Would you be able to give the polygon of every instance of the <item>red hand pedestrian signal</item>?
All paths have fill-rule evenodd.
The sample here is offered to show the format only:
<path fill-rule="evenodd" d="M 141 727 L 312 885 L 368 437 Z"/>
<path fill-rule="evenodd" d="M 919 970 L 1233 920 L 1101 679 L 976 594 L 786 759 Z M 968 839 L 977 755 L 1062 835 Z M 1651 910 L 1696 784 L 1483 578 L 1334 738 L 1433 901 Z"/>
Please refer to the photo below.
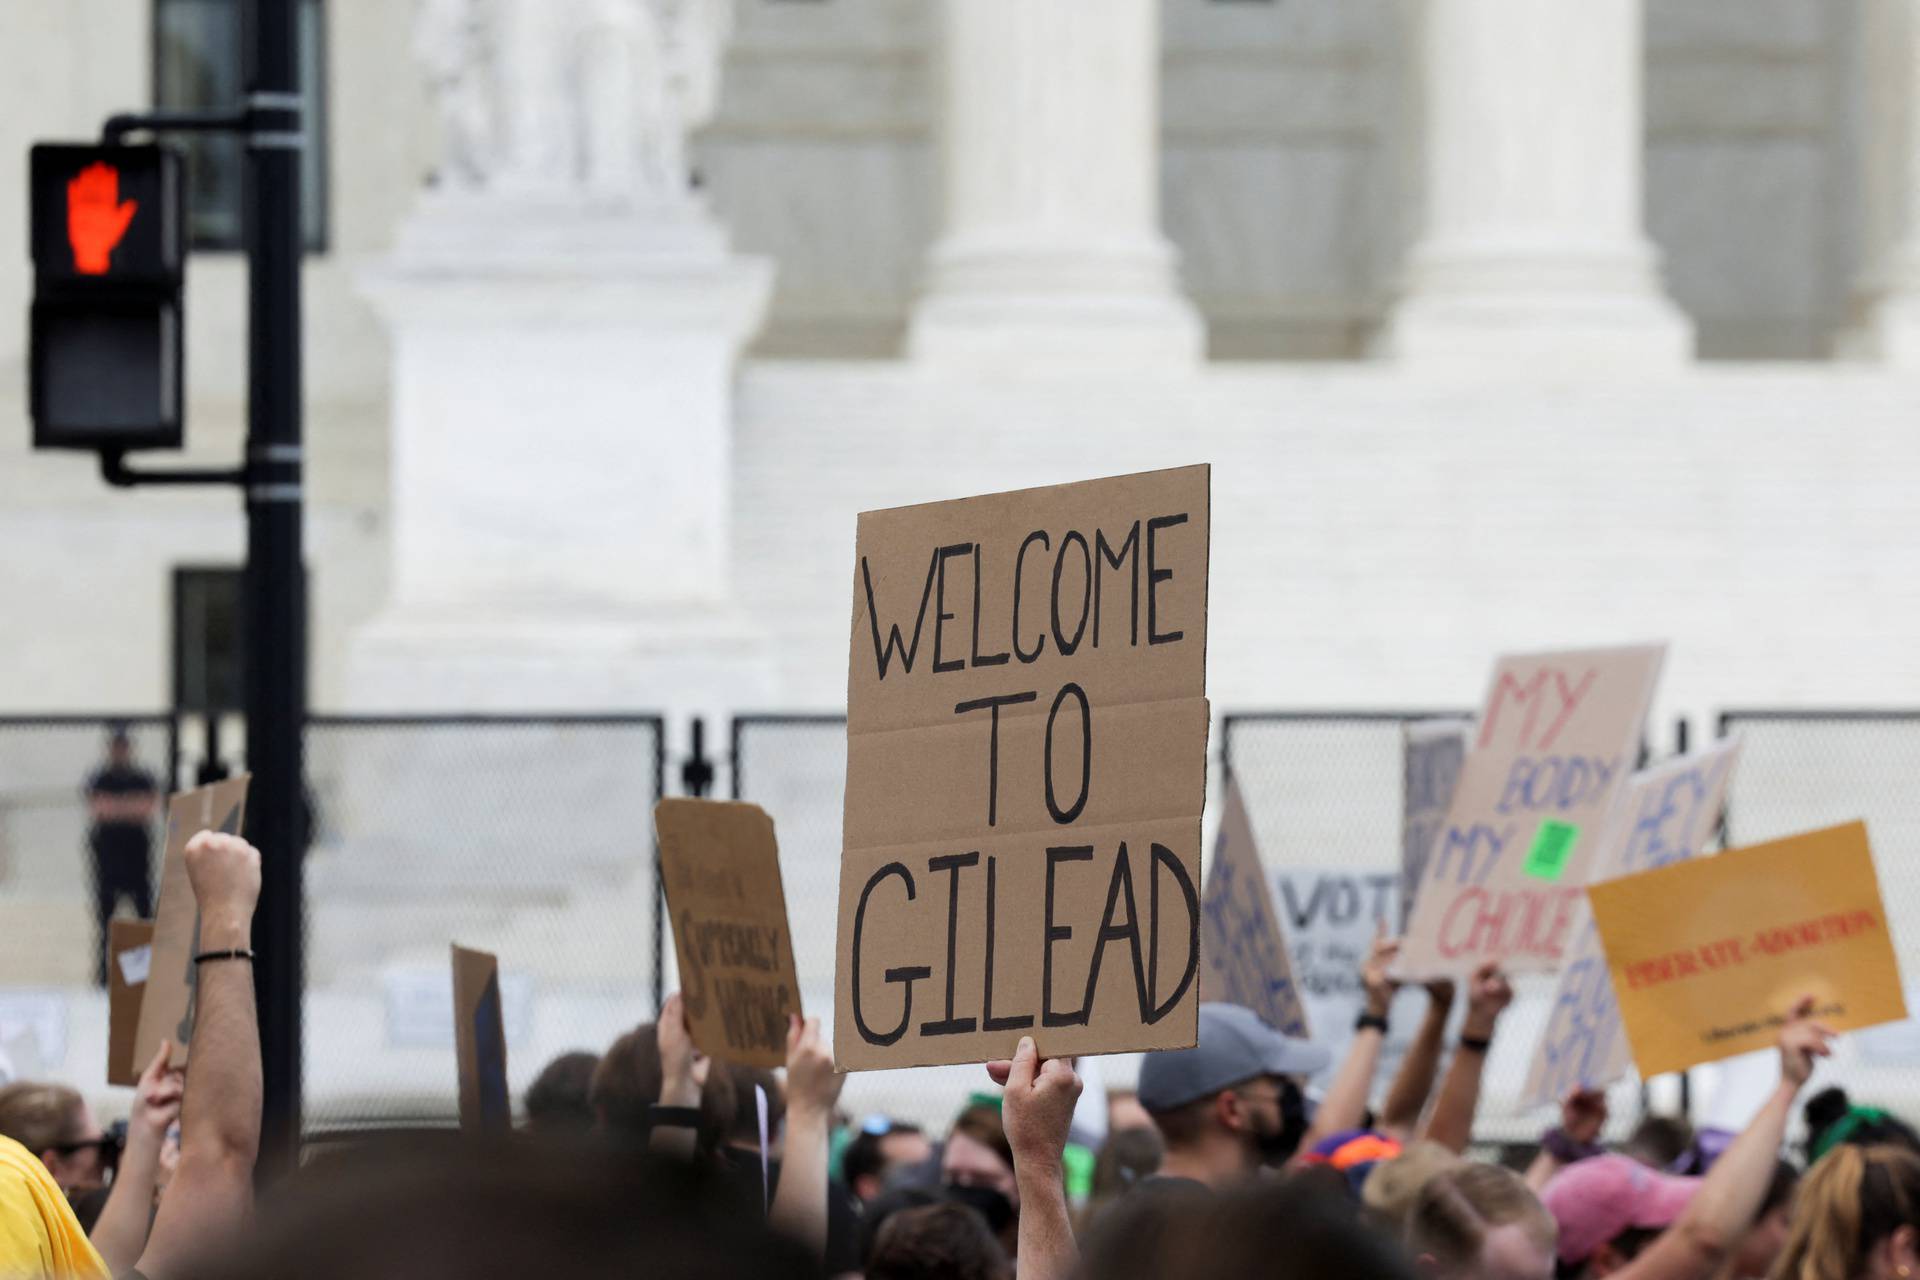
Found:
<path fill-rule="evenodd" d="M 104 275 L 109 271 L 112 251 L 121 241 L 137 209 L 137 201 L 119 202 L 119 170 L 104 162 L 94 162 L 83 169 L 68 184 L 68 237 L 74 255 L 75 269 L 84 275 Z"/>

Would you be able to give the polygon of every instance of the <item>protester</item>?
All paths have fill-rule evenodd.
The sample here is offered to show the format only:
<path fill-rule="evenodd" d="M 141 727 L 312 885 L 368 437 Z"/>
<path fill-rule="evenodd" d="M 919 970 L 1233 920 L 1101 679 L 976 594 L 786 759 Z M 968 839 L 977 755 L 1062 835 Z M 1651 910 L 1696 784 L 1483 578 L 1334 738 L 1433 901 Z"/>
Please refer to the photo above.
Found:
<path fill-rule="evenodd" d="M 947 1202 L 906 1209 L 890 1215 L 878 1233 L 864 1272 L 866 1280 L 1011 1280 L 1013 1272 L 1006 1253 L 979 1214 L 958 1203 Z"/>
<path fill-rule="evenodd" d="M 81 1228 L 68 1201 L 45 1164 L 36 1155 L 11 1137 L 0 1136 L 0 1275 L 10 1277 L 56 1277 L 60 1280 L 105 1280 L 111 1273 Z"/>
<path fill-rule="evenodd" d="M 88 778 L 85 788 L 91 822 L 89 837 L 95 900 L 96 942 L 94 949 L 96 986 L 107 986 L 106 954 L 109 922 L 121 900 L 129 900 L 137 918 L 152 918 L 151 869 L 151 829 L 160 799 L 154 775 L 134 762 L 130 739 L 124 729 L 116 727 L 109 737 L 107 763 Z"/>
<path fill-rule="evenodd" d="M 1559 1228 L 1560 1276 L 1577 1278 L 1612 1276 L 1620 1280 L 1705 1280 L 1733 1259 L 1745 1235 L 1755 1224 L 1773 1182 L 1778 1153 L 1795 1098 L 1810 1076 L 1815 1058 L 1829 1055 L 1832 1031 L 1812 1019 L 1813 999 L 1801 1000 L 1780 1033 L 1781 1081 L 1745 1130 L 1702 1178 L 1684 1178 L 1660 1173 L 1626 1155 L 1608 1154 L 1577 1161 L 1553 1177 L 1541 1195 Z"/>
<path fill-rule="evenodd" d="M 691 1154 L 695 1147 L 704 1156 L 715 1157 L 734 1113 L 732 1078 L 726 1071 L 713 1072 L 708 1058 L 696 1052 L 684 1031 L 668 1033 L 677 1052 L 684 1052 L 684 1058 L 676 1058 L 672 1089 L 663 1092 L 662 1027 L 684 1027 L 684 1013 L 678 992 L 665 1000 L 658 1023 L 645 1023 L 615 1040 L 595 1068 L 588 1091 L 598 1131 L 638 1148 L 651 1144 L 658 1108 L 673 1119 L 696 1123 L 675 1125 L 661 1140 L 669 1145 L 668 1154 Z M 676 1145 L 685 1139 L 689 1149 L 683 1151 Z"/>
<path fill-rule="evenodd" d="M 1138 1096 L 1162 1135 L 1166 1151 L 1159 1173 L 1142 1185 L 1155 1188 L 1172 1180 L 1221 1190 L 1249 1177 L 1263 1165 L 1281 1165 L 1296 1152 L 1308 1129 L 1302 1081 L 1328 1064 L 1327 1050 L 1273 1030 L 1248 1009 L 1220 1003 L 1202 1003 L 1198 1018 L 1198 1042 L 1195 1048 L 1147 1053 L 1140 1068 Z"/>
<path fill-rule="evenodd" d="M 1041 1060 L 1032 1036 L 1022 1036 L 1012 1060 L 988 1063 L 989 1076 L 1004 1087 L 1003 1106 L 1004 1129 L 1016 1175 L 1015 1198 L 1020 1207 L 1016 1253 L 1021 1280 L 1063 1280 L 1074 1273 L 1079 1260 L 1064 1184 L 1064 1151 L 1082 1083 L 1070 1065 L 1061 1059 Z"/>
<path fill-rule="evenodd" d="M 1655 1169 L 1670 1170 L 1684 1157 L 1695 1137 L 1692 1126 L 1683 1118 L 1654 1114 L 1642 1119 L 1622 1146 L 1621 1152 Z"/>
<path fill-rule="evenodd" d="M 542 1136 L 577 1136 L 592 1130 L 596 1115 L 590 1099 L 592 1078 L 600 1060 L 598 1055 L 581 1050 L 556 1056 L 541 1072 L 524 1094 L 525 1128 Z"/>
<path fill-rule="evenodd" d="M 1807 1129 L 1806 1151 L 1809 1162 L 1817 1162 L 1836 1146 L 1844 1142 L 1864 1146 L 1897 1145 L 1920 1154 L 1920 1132 L 1880 1108 L 1853 1105 L 1844 1089 L 1831 1087 L 1816 1094 L 1806 1102 L 1803 1114 Z"/>
<path fill-rule="evenodd" d="M 933 1157 L 934 1147 L 920 1127 L 881 1116 L 872 1116 L 863 1121 L 860 1131 L 842 1153 L 840 1177 L 851 1193 L 864 1204 L 869 1204 L 885 1190 L 896 1171 L 923 1164 Z"/>
<path fill-rule="evenodd" d="M 1519 1175 L 1500 1166 L 1460 1161 L 1427 1179 L 1407 1217 L 1406 1236 L 1409 1250 L 1425 1274 L 1439 1280 L 1551 1280 L 1555 1272 L 1556 1222 Z"/>
<path fill-rule="evenodd" d="M 978 1211 L 995 1235 L 1011 1246 L 1020 1205 L 1013 1154 L 1000 1106 L 976 1101 L 966 1106 L 956 1118 L 942 1147 L 940 1169 L 941 1188 L 945 1198 Z"/>
<path fill-rule="evenodd" d="M 1156 1128 L 1124 1129 L 1111 1134 L 1096 1156 L 1090 1195 L 1079 1217 L 1083 1231 L 1092 1225 L 1107 1208 L 1159 1171 L 1164 1155 L 1164 1144 Z"/>
<path fill-rule="evenodd" d="M 1374 1165 L 1362 1185 L 1361 1200 L 1371 1216 L 1397 1238 L 1405 1237 L 1409 1220 L 1422 1192 L 1431 1179 L 1461 1163 L 1460 1155 L 1438 1143 L 1422 1140 L 1405 1147 L 1397 1157 Z"/>
<path fill-rule="evenodd" d="M 0 1088 L 0 1135 L 12 1138 L 40 1158 L 62 1193 L 69 1196 L 104 1186 L 119 1154 L 118 1142 L 99 1125 L 79 1092 L 62 1084 L 21 1081 Z"/>
<path fill-rule="evenodd" d="M 1800 1188 L 1788 1240 L 1770 1275 L 1776 1280 L 1903 1280 L 1920 1272 L 1920 1156 L 1904 1145 L 1863 1145 L 1840 1142 L 1809 1171 Z"/>
<path fill-rule="evenodd" d="M 1429 999 L 1420 1025 L 1410 1043 L 1382 1106 L 1377 1126 L 1381 1132 L 1405 1144 L 1416 1136 L 1421 1117 L 1432 1094 L 1444 1045 L 1446 1028 L 1455 999 L 1456 989 L 1453 980 L 1441 979 L 1424 984 Z"/>

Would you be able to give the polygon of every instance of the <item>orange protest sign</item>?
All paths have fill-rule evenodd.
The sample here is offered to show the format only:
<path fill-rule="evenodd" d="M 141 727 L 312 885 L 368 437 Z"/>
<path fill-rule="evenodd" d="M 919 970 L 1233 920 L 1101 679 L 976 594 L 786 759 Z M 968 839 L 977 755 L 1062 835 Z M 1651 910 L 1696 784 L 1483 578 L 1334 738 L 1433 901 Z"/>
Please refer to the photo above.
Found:
<path fill-rule="evenodd" d="M 1764 1048 L 1773 1042 L 1787 1012 L 1803 995 L 1815 997 L 1817 1017 L 1838 1031 L 1904 1019 L 1903 990 L 1864 823 L 1854 822 L 1589 886 L 1588 894 L 1637 1066 L 1643 1078 Z"/>

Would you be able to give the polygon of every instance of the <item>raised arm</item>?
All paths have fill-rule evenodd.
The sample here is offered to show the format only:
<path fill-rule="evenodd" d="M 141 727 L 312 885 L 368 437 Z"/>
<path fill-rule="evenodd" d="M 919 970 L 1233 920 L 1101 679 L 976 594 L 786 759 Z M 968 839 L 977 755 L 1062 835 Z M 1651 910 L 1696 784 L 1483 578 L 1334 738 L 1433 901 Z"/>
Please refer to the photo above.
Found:
<path fill-rule="evenodd" d="M 1020 1280 L 1067 1280 L 1077 1272 L 1079 1260 L 1064 1184 L 1064 1150 L 1082 1082 L 1065 1059 L 1040 1060 L 1033 1038 L 1022 1037 L 1013 1060 L 988 1063 L 989 1076 L 1006 1087 L 1003 1099 L 1003 1121 L 1013 1156 L 1020 1207 L 1017 1247 Z"/>
<path fill-rule="evenodd" d="M 824 1257 L 829 1225 L 828 1168 L 832 1114 L 845 1077 L 835 1072 L 830 1045 L 822 1037 L 818 1019 L 791 1018 L 787 1051 L 787 1096 L 786 1135 L 779 1182 L 768 1216 L 774 1228 L 806 1244 Z"/>
<path fill-rule="evenodd" d="M 239 1230 L 250 1212 L 261 1121 L 261 1062 L 251 962 L 240 958 L 207 961 L 198 966 L 194 1031 L 182 1105 L 181 1155 L 137 1268 L 151 1280 L 169 1280 L 184 1273 L 196 1255 Z M 260 854 L 240 837 L 204 831 L 187 843 L 185 862 L 199 911 L 198 943 L 201 953 L 249 949 L 252 919 L 260 888 Z"/>
<path fill-rule="evenodd" d="M 1795 1099 L 1810 1077 L 1815 1058 L 1829 1056 L 1833 1031 L 1812 1018 L 1815 1001 L 1810 996 L 1799 1001 L 1779 1036 L 1782 1079 L 1745 1130 L 1711 1167 L 1687 1208 L 1673 1226 L 1616 1275 L 1621 1280 L 1702 1280 L 1723 1264 L 1758 1213 L 1772 1179 Z"/>
<path fill-rule="evenodd" d="M 1434 1088 L 1448 1019 L 1453 1005 L 1455 988 L 1451 980 L 1441 979 L 1426 984 L 1429 1000 L 1422 1021 L 1384 1100 L 1378 1127 L 1384 1132 L 1402 1141 L 1412 1137 Z"/>
<path fill-rule="evenodd" d="M 168 1129 L 180 1114 L 183 1083 L 180 1073 L 169 1069 L 172 1044 L 163 1041 L 155 1057 L 139 1078 L 128 1127 L 126 1148 L 116 1167 L 111 1189 L 89 1238 L 115 1276 L 133 1267 L 145 1246 L 151 1224 L 159 1164 Z"/>
<path fill-rule="evenodd" d="M 1538 1194 L 1555 1175 L 1569 1164 L 1602 1152 L 1597 1140 L 1610 1114 L 1605 1090 L 1576 1088 L 1563 1100 L 1561 1125 L 1544 1135 L 1540 1148 L 1524 1176 L 1528 1187 Z"/>
<path fill-rule="evenodd" d="M 1386 937 L 1383 925 L 1372 943 L 1360 975 L 1365 993 L 1364 1009 L 1342 1062 L 1315 1114 L 1314 1121 L 1302 1142 L 1302 1151 L 1331 1134 L 1356 1128 L 1364 1124 L 1370 1092 L 1385 1038 L 1386 1021 L 1397 985 L 1387 976 L 1400 948 L 1400 940 Z"/>
<path fill-rule="evenodd" d="M 1421 1136 L 1438 1142 L 1456 1152 L 1463 1152 L 1470 1142 L 1486 1058 L 1498 1018 L 1513 998 L 1512 988 L 1496 962 L 1490 960 L 1474 972 L 1469 986 L 1468 1009 L 1456 1048 L 1441 1086 L 1440 1093 Z"/>
<path fill-rule="evenodd" d="M 656 1024 L 657 1045 L 662 1067 L 662 1086 L 657 1106 L 698 1111 L 701 1106 L 704 1087 L 711 1068 L 711 1060 L 695 1048 L 686 1021 L 682 996 L 676 991 L 663 1002 Z M 648 1149 L 657 1154 L 691 1161 L 698 1148 L 699 1130 L 696 1124 L 655 1124 L 649 1128 Z"/>

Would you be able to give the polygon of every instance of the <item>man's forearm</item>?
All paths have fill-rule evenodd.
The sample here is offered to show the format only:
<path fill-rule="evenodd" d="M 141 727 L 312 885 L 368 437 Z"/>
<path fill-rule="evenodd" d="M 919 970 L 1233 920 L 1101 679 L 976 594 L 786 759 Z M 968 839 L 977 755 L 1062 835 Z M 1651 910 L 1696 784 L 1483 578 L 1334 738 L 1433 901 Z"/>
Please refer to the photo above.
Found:
<path fill-rule="evenodd" d="M 242 1162 L 250 1169 L 257 1156 L 261 1121 L 261 1059 L 251 961 L 234 959 L 209 962 L 198 966 L 194 1031 L 182 1107 L 182 1167 L 192 1158 Z M 250 920 L 202 917 L 199 945 L 203 952 L 250 947 Z"/>
<path fill-rule="evenodd" d="M 1421 1136 L 1436 1142 L 1458 1153 L 1463 1152 L 1470 1142 L 1485 1063 L 1485 1052 L 1462 1044 L 1457 1046 L 1440 1089 L 1440 1094 Z"/>
<path fill-rule="evenodd" d="M 134 1266 L 144 1248 L 152 1216 L 160 1153 L 163 1140 L 138 1127 L 129 1131 L 127 1146 L 116 1168 L 111 1190 L 89 1237 L 112 1274 L 118 1275 Z"/>
<path fill-rule="evenodd" d="M 1725 1248 L 1750 1225 L 1758 1213 L 1772 1180 L 1797 1090 L 1784 1080 L 1724 1154 L 1713 1164 L 1678 1226 L 1693 1235 L 1698 1243 L 1709 1248 Z"/>
<path fill-rule="evenodd" d="M 828 1184 L 827 1169 L 831 1126 L 830 1113 L 798 1108 L 788 1113 L 780 1180 L 769 1212 L 769 1221 L 778 1230 L 825 1256 L 828 1231 Z"/>
<path fill-rule="evenodd" d="M 1355 1031 L 1340 1068 L 1315 1112 L 1314 1121 L 1305 1140 L 1306 1144 L 1334 1133 L 1359 1127 L 1364 1120 L 1368 1097 L 1384 1041 L 1384 1034 L 1378 1029 L 1370 1027 Z"/>
<path fill-rule="evenodd" d="M 1065 1192 L 1063 1167 L 1057 1162 L 1016 1162 L 1016 1173 L 1021 1204 L 1018 1229 L 1018 1267 L 1020 1280 L 1066 1280 L 1077 1272 L 1079 1258 Z"/>
<path fill-rule="evenodd" d="M 1397 1129 L 1410 1134 L 1416 1126 L 1431 1094 L 1437 1077 L 1439 1058 L 1443 1047 L 1446 1021 L 1452 1004 L 1430 1001 L 1416 1036 L 1391 1085 L 1382 1109 L 1381 1124 L 1382 1129 Z"/>

